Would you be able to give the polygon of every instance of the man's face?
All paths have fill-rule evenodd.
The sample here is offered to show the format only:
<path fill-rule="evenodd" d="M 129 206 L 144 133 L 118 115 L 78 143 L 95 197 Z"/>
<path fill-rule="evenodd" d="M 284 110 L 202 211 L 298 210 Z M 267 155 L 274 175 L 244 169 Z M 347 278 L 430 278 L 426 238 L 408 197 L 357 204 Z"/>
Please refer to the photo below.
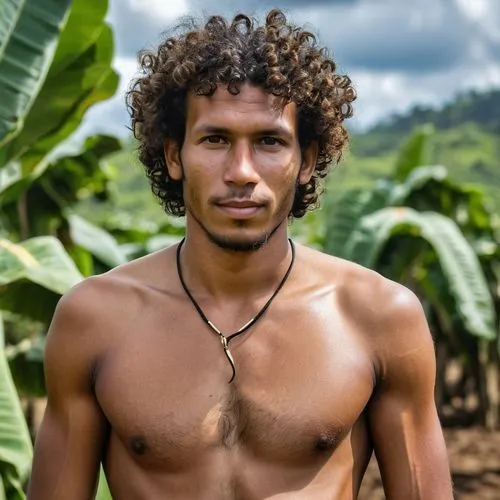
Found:
<path fill-rule="evenodd" d="M 219 87 L 211 97 L 188 95 L 185 140 L 180 151 L 175 143 L 167 139 L 165 146 L 169 174 L 173 179 L 183 179 L 183 193 L 188 221 L 192 217 L 194 224 L 189 225 L 190 231 L 197 225 L 219 246 L 235 250 L 249 250 L 259 248 L 280 225 L 285 224 L 293 203 L 297 183 L 306 183 L 310 178 L 316 158 L 309 153 L 303 156 L 299 146 L 296 105 L 292 102 L 284 107 L 276 107 L 276 98 L 257 87 L 242 83 L 239 94 L 233 96 L 223 87 Z"/>

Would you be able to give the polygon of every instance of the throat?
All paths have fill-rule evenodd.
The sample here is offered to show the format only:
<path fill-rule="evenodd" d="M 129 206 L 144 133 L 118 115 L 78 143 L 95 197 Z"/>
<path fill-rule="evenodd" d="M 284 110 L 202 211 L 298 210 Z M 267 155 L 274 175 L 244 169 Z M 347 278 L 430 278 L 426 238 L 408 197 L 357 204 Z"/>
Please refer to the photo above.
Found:
<path fill-rule="evenodd" d="M 183 289 L 201 318 L 220 339 L 223 347 L 224 353 L 232 369 L 232 375 L 228 383 L 232 383 L 236 375 L 236 367 L 231 353 L 229 349 L 229 342 L 234 338 L 244 333 L 256 323 L 265 313 L 286 282 L 292 270 L 295 259 L 295 246 L 290 238 L 289 243 L 291 251 L 291 260 L 286 272 L 277 287 L 262 308 L 246 323 L 236 331 L 228 335 L 224 335 L 213 322 L 208 319 L 203 310 L 192 294 L 187 286 L 183 276 L 181 261 L 181 249 L 185 240 L 183 239 L 178 245 L 176 253 L 176 264 L 178 276 Z"/>

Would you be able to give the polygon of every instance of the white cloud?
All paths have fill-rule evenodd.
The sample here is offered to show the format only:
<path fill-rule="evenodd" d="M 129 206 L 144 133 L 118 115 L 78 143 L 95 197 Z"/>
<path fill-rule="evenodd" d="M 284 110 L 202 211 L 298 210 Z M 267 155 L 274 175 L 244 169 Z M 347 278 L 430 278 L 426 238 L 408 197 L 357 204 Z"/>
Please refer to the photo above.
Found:
<path fill-rule="evenodd" d="M 500 43 L 500 8 L 498 0 L 455 0 L 458 7 L 462 13 L 466 16 L 474 23 L 477 30 L 481 32 L 492 40 Z"/>
<path fill-rule="evenodd" d="M 355 103 L 355 118 L 349 121 L 359 127 L 366 127 L 391 114 L 404 112 L 416 104 L 439 105 L 452 99 L 457 92 L 473 88 L 485 89 L 500 85 L 500 0 L 416 0 L 410 5 L 400 0 L 387 0 L 378 3 L 372 0 L 342 1 L 311 0 L 300 5 L 298 0 L 276 0 L 290 15 L 290 19 L 319 34 L 320 42 L 329 46 L 341 72 L 350 75 L 360 96 Z M 197 14 L 199 9 L 229 15 L 237 8 L 254 11 L 260 19 L 269 0 L 110 0 L 110 16 L 117 42 L 117 55 L 113 64 L 121 76 L 120 88 L 115 97 L 92 108 L 85 121 L 85 129 L 94 133 L 99 130 L 128 136 L 127 126 L 129 122 L 124 101 L 125 92 L 137 70 L 135 55 L 141 48 L 155 48 L 163 33 L 180 15 Z"/>
<path fill-rule="evenodd" d="M 170 22 L 183 15 L 187 14 L 189 8 L 187 0 L 128 0 L 129 5 L 131 10 L 137 13 L 148 16 L 152 20 L 164 22 Z"/>
<path fill-rule="evenodd" d="M 485 17 L 487 15 L 490 2 L 489 0 L 476 0 L 472 1 L 468 0 L 456 0 L 457 5 L 463 12 L 466 15 L 473 19 L 478 20 Z"/>
<path fill-rule="evenodd" d="M 120 77 L 120 84 L 119 88 L 118 93 L 124 96 L 124 94 L 127 89 L 132 78 L 136 77 L 139 73 L 137 59 L 133 57 L 115 57 L 113 64 L 114 69 L 119 73 Z"/>
<path fill-rule="evenodd" d="M 457 94 L 471 89 L 486 90 L 494 86 L 500 86 L 500 65 L 492 63 L 485 65 L 455 67 L 451 70 L 422 75 L 417 78 L 398 73 L 391 73 L 375 74 L 369 71 L 355 71 L 351 75 L 358 97 L 354 104 L 355 113 L 352 122 L 356 128 L 366 128 L 371 126 L 390 115 L 404 113 L 417 104 L 435 107 L 449 101 Z"/>

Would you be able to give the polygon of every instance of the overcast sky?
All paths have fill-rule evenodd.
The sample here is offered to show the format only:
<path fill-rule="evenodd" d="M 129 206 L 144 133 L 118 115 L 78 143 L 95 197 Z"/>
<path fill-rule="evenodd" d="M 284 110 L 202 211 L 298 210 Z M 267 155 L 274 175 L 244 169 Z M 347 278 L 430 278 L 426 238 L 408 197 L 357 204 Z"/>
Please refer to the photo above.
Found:
<path fill-rule="evenodd" d="M 358 92 L 353 123 L 356 127 L 367 127 L 395 112 L 403 112 L 416 103 L 439 104 L 450 100 L 457 92 L 472 88 L 482 89 L 500 85 L 500 0 L 276 0 L 272 2 L 267 0 L 110 0 L 110 7 L 108 17 L 115 34 L 115 67 L 121 76 L 120 90 L 114 98 L 96 106 L 89 112 L 84 125 L 85 133 L 104 132 L 126 136 L 128 120 L 124 102 L 124 92 L 137 69 L 136 60 L 137 52 L 143 48 L 153 48 L 161 39 L 161 33 L 165 31 L 182 15 L 219 14 L 230 17 L 237 11 L 249 13 L 260 19 L 270 7 L 281 7 L 296 24 L 304 24 L 319 36 L 320 43 L 328 47 L 341 73 L 349 74 Z"/>

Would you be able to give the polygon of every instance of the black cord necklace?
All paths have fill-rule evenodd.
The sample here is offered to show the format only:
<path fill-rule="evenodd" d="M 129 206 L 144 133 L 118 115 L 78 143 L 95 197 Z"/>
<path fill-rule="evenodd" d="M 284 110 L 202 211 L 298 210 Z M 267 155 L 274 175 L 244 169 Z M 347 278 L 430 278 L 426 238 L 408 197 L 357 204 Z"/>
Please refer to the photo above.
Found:
<path fill-rule="evenodd" d="M 180 282 L 184 290 L 203 321 L 210 327 L 213 332 L 219 336 L 226 356 L 231 365 L 232 371 L 232 376 L 228 383 L 230 383 L 234 380 L 236 373 L 234 360 L 229 349 L 229 344 L 232 339 L 242 334 L 257 322 L 264 314 L 287 280 L 292 269 L 295 259 L 295 250 L 293 242 L 289 239 L 291 250 L 291 262 L 283 278 L 274 292 L 257 314 L 246 323 L 238 330 L 229 336 L 224 335 L 206 316 L 203 311 L 190 292 L 185 283 L 182 272 L 180 262 L 180 254 L 181 248 L 185 241 L 184 237 L 178 245 L 176 255 L 176 260 L 177 270 Z"/>

